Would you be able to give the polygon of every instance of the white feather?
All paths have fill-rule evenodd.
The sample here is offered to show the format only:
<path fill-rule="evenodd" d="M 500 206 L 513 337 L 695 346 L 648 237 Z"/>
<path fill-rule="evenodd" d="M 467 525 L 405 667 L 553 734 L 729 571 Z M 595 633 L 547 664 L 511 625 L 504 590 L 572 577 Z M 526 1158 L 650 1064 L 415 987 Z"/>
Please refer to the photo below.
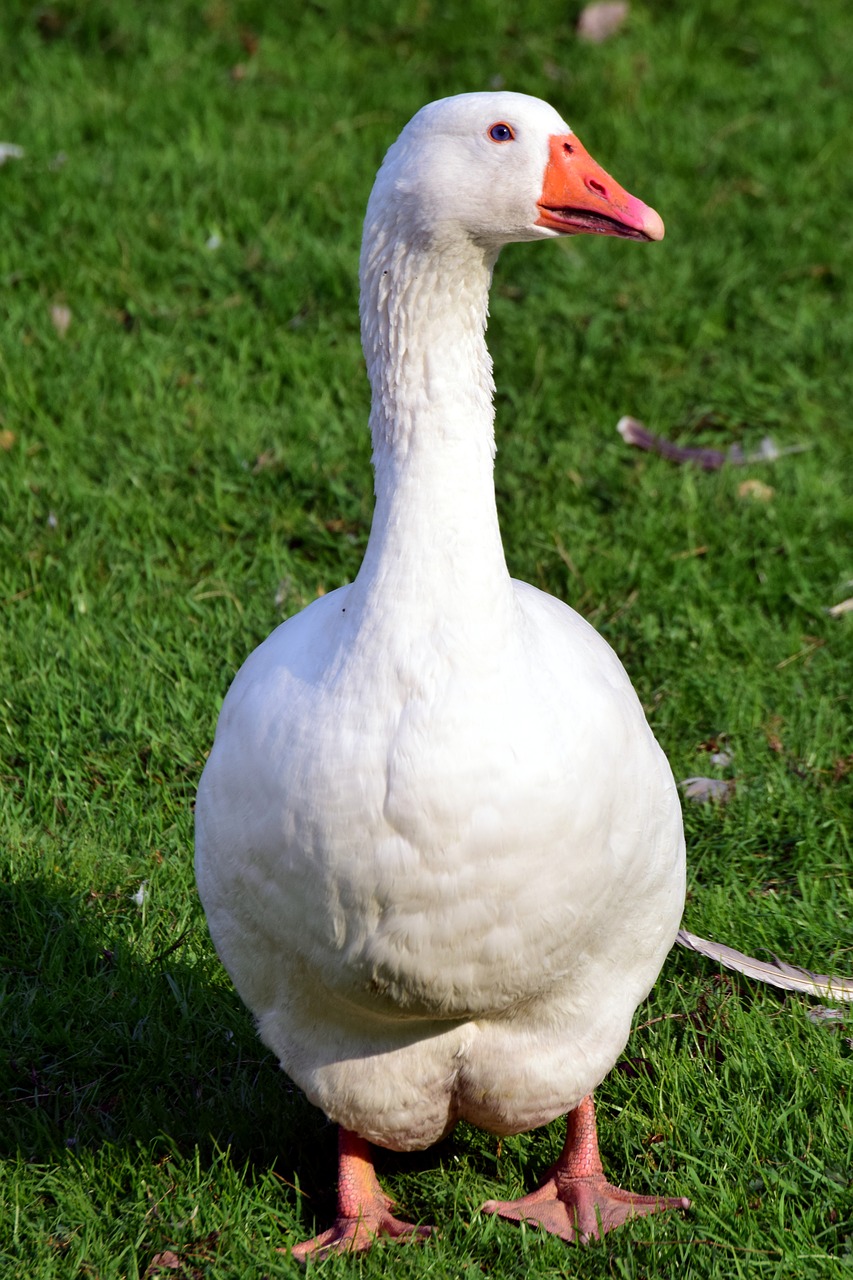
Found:
<path fill-rule="evenodd" d="M 747 955 L 728 946 L 705 939 L 682 929 L 677 934 L 676 941 L 681 945 L 719 963 L 729 969 L 736 971 L 753 980 L 785 990 L 848 1002 L 853 1001 L 853 979 L 835 976 L 816 974 L 798 966 L 791 965 L 776 958 L 772 961 L 764 961 Z"/>

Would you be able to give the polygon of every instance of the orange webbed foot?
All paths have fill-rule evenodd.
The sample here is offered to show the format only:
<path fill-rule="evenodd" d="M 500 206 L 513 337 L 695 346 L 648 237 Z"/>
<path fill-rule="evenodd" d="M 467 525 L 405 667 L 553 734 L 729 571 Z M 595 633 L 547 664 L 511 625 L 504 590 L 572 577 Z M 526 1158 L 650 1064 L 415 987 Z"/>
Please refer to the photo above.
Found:
<path fill-rule="evenodd" d="M 669 1210 L 690 1208 L 690 1201 L 683 1197 L 670 1198 L 638 1195 L 611 1185 L 604 1176 L 599 1155 L 593 1101 L 588 1095 L 568 1117 L 567 1138 L 563 1153 L 540 1187 L 530 1195 L 511 1201 L 488 1201 L 482 1207 L 482 1212 L 493 1213 L 509 1220 L 536 1225 L 566 1240 L 585 1242 L 592 1238 L 598 1238 L 632 1218 Z"/>
<path fill-rule="evenodd" d="M 295 1245 L 292 1250 L 293 1257 L 301 1262 L 307 1262 L 309 1258 L 321 1260 L 335 1253 L 352 1253 L 365 1251 L 371 1248 L 377 1239 L 384 1236 L 399 1239 L 424 1239 L 433 1233 L 433 1227 L 411 1224 L 398 1219 L 386 1211 L 377 1214 L 371 1213 L 356 1219 L 338 1216 L 331 1228 L 311 1240 Z"/>
<path fill-rule="evenodd" d="M 314 1238 L 293 1246 L 292 1255 L 297 1261 L 321 1260 L 335 1253 L 353 1253 L 367 1251 L 380 1237 L 421 1240 L 434 1233 L 432 1227 L 412 1224 L 396 1218 L 390 1211 L 393 1202 L 381 1189 L 375 1174 L 369 1144 L 353 1132 L 340 1128 L 339 1136 L 338 1214 L 332 1227 Z"/>
<path fill-rule="evenodd" d="M 559 1180 L 550 1177 L 537 1192 L 513 1201 L 488 1201 L 482 1207 L 483 1212 L 494 1213 L 506 1219 L 536 1225 L 568 1241 L 577 1240 L 582 1243 L 605 1234 L 632 1218 L 667 1210 L 688 1208 L 691 1202 L 684 1197 L 668 1198 L 637 1195 L 610 1184 L 602 1176 L 583 1179 Z"/>

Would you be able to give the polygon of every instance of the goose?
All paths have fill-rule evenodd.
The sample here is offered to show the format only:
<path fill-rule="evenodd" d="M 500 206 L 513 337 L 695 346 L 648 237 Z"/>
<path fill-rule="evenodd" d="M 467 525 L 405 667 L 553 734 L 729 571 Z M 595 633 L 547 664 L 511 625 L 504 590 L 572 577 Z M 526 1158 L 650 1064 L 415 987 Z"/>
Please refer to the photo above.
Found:
<path fill-rule="evenodd" d="M 426 1148 L 464 1120 L 497 1135 L 516 1134 L 567 1115 L 566 1147 L 538 1190 L 515 1201 L 488 1201 L 482 1210 L 582 1242 L 637 1215 L 690 1205 L 686 1199 L 634 1194 L 607 1183 L 600 1160 L 592 1095 L 626 1044 L 634 1011 L 654 983 L 678 930 L 685 894 L 685 851 L 680 807 L 673 777 L 622 664 L 599 634 L 566 604 L 508 575 L 494 492 L 493 380 L 485 334 L 491 273 L 504 244 L 591 233 L 652 242 L 664 237 L 662 219 L 600 169 L 555 108 L 526 94 L 469 93 L 432 102 L 414 116 L 385 156 L 368 203 L 360 265 L 362 343 L 371 387 L 375 509 L 363 563 L 353 582 L 322 596 L 278 627 L 246 660 L 224 701 L 196 804 L 196 876 L 212 939 L 263 1040 L 308 1098 L 339 1126 L 338 1213 L 333 1227 L 292 1249 L 298 1260 L 369 1248 L 379 1236 L 423 1238 L 432 1228 L 399 1220 L 376 1178 L 371 1143 L 396 1151 Z"/>

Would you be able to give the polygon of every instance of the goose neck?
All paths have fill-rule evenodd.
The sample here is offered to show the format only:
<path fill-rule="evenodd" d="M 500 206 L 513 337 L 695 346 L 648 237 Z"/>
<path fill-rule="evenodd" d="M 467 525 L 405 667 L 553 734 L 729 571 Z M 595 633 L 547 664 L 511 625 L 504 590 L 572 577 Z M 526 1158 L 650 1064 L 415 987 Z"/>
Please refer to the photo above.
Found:
<path fill-rule="evenodd" d="M 471 604 L 508 589 L 509 582 L 498 525 L 493 481 L 494 427 L 492 366 L 485 340 L 489 286 L 495 255 L 468 240 L 420 243 L 395 236 L 380 227 L 366 233 L 362 261 L 362 337 L 372 392 L 371 425 L 376 476 L 376 508 L 367 552 L 360 576 L 400 590 L 407 599 L 416 590 L 420 599 L 441 596 L 444 607 L 452 607 L 452 595 Z"/>

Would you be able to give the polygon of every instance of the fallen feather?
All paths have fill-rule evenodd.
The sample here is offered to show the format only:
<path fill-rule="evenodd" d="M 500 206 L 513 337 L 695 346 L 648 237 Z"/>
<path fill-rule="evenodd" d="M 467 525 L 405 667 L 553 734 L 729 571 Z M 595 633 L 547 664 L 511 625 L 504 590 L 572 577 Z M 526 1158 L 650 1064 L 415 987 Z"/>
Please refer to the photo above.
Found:
<path fill-rule="evenodd" d="M 716 470 L 726 465 L 742 465 L 755 462 L 774 461 L 785 455 L 801 452 L 809 446 L 795 445 L 780 449 L 770 437 L 765 437 L 757 450 L 746 455 L 740 445 L 734 443 L 726 450 L 709 447 L 680 446 L 650 431 L 642 422 L 629 416 L 624 416 L 617 422 L 617 430 L 626 443 L 679 463 L 693 463 L 705 470 Z"/>
<path fill-rule="evenodd" d="M 67 332 L 72 320 L 72 313 L 69 307 L 62 304 L 58 304 L 51 307 L 51 321 L 56 331 L 60 337 L 64 337 Z"/>
<path fill-rule="evenodd" d="M 744 458 L 744 462 L 775 461 L 781 457 L 806 451 L 810 446 L 800 444 L 779 448 L 769 436 L 763 438 L 757 450 Z"/>
<path fill-rule="evenodd" d="M 853 611 L 853 597 L 850 597 L 832 606 L 827 608 L 826 612 L 833 617 L 839 617 L 849 612 Z"/>
<path fill-rule="evenodd" d="M 140 908 L 142 908 L 149 895 L 146 886 L 147 882 L 143 881 L 136 892 L 131 895 L 132 901 Z"/>
<path fill-rule="evenodd" d="M 716 766 L 722 768 L 728 767 L 732 762 L 732 756 L 730 752 L 724 751 L 718 751 L 713 753 L 709 756 L 710 762 Z"/>
<path fill-rule="evenodd" d="M 586 5 L 578 17 L 576 29 L 579 39 L 589 43 L 602 43 L 616 33 L 624 23 L 629 11 L 629 4 L 623 0 L 595 0 L 595 2 Z"/>
<path fill-rule="evenodd" d="M 844 1010 L 827 1006 L 818 1005 L 811 1007 L 806 1011 L 806 1015 L 809 1020 L 818 1024 L 822 1023 L 831 1025 L 840 1024 L 844 1024 L 847 1020 L 847 1014 Z"/>
<path fill-rule="evenodd" d="M 706 803 L 714 800 L 724 803 L 729 800 L 734 793 L 735 785 L 733 780 L 728 780 L 697 776 L 681 780 L 679 784 L 683 791 L 686 798 L 696 803 Z"/>
<path fill-rule="evenodd" d="M 786 990 L 842 1001 L 853 1002 L 853 978 L 815 974 L 798 966 L 790 965 L 776 958 L 772 961 L 764 961 L 746 955 L 730 947 L 700 937 L 682 929 L 677 934 L 676 941 L 681 945 L 721 964 L 754 980 Z"/>
<path fill-rule="evenodd" d="M 20 159 L 24 157 L 25 153 L 23 148 L 19 145 L 7 142 L 0 142 L 0 167 L 9 159 Z"/>

